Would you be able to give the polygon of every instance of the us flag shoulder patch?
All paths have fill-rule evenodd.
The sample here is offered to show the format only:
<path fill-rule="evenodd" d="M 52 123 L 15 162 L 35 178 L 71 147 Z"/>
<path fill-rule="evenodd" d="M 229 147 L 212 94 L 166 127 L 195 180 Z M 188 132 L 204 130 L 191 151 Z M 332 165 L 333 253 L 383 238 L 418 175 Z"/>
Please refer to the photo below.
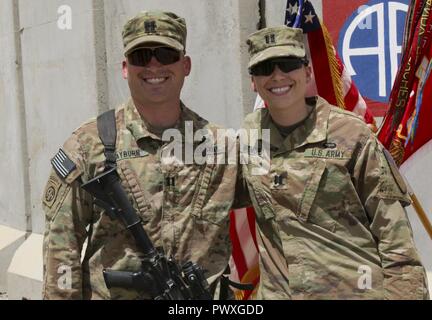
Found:
<path fill-rule="evenodd" d="M 64 179 L 72 172 L 76 169 L 76 165 L 73 163 L 62 149 L 59 149 L 59 151 L 54 157 L 51 161 L 51 163 L 53 167 L 57 173 L 59 175 Z"/>

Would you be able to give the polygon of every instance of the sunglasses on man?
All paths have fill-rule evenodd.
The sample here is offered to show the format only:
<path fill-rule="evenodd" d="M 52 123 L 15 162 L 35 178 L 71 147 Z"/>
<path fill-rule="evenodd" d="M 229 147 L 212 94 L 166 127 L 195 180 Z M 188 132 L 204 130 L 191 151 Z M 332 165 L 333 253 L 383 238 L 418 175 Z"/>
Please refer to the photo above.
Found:
<path fill-rule="evenodd" d="M 255 76 L 269 76 L 273 73 L 276 66 L 283 72 L 287 73 L 300 68 L 304 65 L 308 65 L 307 59 L 303 58 L 299 58 L 281 57 L 283 58 L 278 58 L 266 60 L 261 62 L 249 69 L 249 74 Z"/>
<path fill-rule="evenodd" d="M 155 48 L 140 48 L 135 50 L 128 55 L 128 60 L 131 65 L 143 67 L 150 63 L 152 57 L 155 57 L 157 61 L 163 65 L 167 65 L 172 64 L 180 60 L 180 55 L 181 55 L 180 51 L 174 49 L 169 47 L 159 47 Z"/>

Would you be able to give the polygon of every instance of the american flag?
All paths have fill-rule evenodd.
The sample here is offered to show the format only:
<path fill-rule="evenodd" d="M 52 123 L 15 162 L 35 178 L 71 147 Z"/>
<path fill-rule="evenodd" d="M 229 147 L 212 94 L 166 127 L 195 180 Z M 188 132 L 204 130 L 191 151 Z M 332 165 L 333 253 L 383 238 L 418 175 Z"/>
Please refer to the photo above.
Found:
<path fill-rule="evenodd" d="M 312 4 L 309 0 L 287 0 L 285 24 L 291 27 L 302 28 L 305 34 L 304 38 L 311 62 L 314 81 L 309 89 L 309 93 L 319 95 L 332 104 L 362 116 L 372 129 L 376 131 L 375 121 L 363 98 L 355 85 L 332 44 L 330 36 L 324 24 L 321 23 Z M 231 274 L 231 280 L 244 283 L 252 283 L 256 285 L 259 281 L 258 254 L 255 232 L 255 221 L 253 208 L 244 208 L 231 212 L 231 226 L 230 231 L 233 248 L 232 258 L 230 262 Z M 254 293 L 240 291 L 236 291 L 236 299 L 247 299 Z M 255 105 L 255 109 L 265 107 L 265 104 L 258 95 Z"/>
<path fill-rule="evenodd" d="M 256 286 L 259 281 L 258 248 L 256 240 L 255 225 L 255 213 L 253 207 L 234 210 L 230 213 L 230 218 L 231 222 L 230 227 L 230 234 L 233 248 L 232 255 L 230 262 L 230 267 L 231 271 L 230 278 L 233 281 L 240 283 L 248 283 Z M 237 300 L 248 300 L 254 292 L 251 291 L 235 290 L 235 295 Z"/>

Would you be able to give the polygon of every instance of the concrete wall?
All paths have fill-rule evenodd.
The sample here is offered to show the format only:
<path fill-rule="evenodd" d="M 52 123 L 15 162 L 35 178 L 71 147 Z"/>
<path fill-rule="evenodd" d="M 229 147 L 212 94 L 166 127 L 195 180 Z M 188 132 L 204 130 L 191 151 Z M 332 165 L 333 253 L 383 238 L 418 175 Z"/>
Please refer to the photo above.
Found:
<path fill-rule="evenodd" d="M 22 0 L 19 3 L 19 12 L 22 31 L 21 35 L 24 91 L 25 101 L 28 152 L 29 158 L 29 171 L 32 217 L 32 232 L 42 233 L 44 228 L 44 220 L 40 204 L 43 189 L 45 185 L 50 167 L 49 159 L 56 153 L 63 142 L 78 125 L 89 117 L 96 115 L 98 107 L 96 79 L 95 46 L 93 18 L 94 2 L 86 0 L 74 0 L 72 6 L 72 30 L 60 30 L 57 25 L 58 17 L 57 9 L 66 2 L 59 0 L 46 0 L 42 1 Z"/>
<path fill-rule="evenodd" d="M 3 152 L 0 153 L 0 175 L 2 183 L 0 185 L 0 225 L 3 225 L 26 231 L 27 228 L 26 215 L 27 210 L 26 205 L 28 199 L 25 195 L 26 176 L 28 163 L 25 158 L 26 148 L 24 137 L 25 131 L 25 112 L 23 102 L 23 91 L 20 81 L 21 67 L 19 61 L 19 48 L 20 42 L 15 40 L 19 36 L 16 18 L 16 11 L 11 0 L 0 1 L 0 41 L 1 45 L 0 56 L 0 112 L 1 116 L 0 134 L 3 138 L 2 145 Z"/>
<path fill-rule="evenodd" d="M 42 299 L 42 287 L 43 267 L 29 267 L 29 262 L 30 260 L 33 266 L 40 266 L 43 264 L 42 257 L 42 250 L 43 236 L 38 234 L 34 233 L 17 249 L 12 259 L 8 269 L 7 278 L 8 289 L 7 293 L 10 300 L 30 299 L 34 300 L 38 300 Z"/>

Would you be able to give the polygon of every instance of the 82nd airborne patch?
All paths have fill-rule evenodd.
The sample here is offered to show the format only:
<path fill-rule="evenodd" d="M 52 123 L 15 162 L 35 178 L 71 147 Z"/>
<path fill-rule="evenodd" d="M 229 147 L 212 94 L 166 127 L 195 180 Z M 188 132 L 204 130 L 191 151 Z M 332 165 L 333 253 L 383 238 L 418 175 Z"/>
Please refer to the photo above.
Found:
<path fill-rule="evenodd" d="M 56 175 L 51 175 L 47 184 L 43 198 L 43 202 L 47 207 L 51 208 L 57 198 L 61 184 L 61 182 L 58 177 L 54 176 Z"/>

